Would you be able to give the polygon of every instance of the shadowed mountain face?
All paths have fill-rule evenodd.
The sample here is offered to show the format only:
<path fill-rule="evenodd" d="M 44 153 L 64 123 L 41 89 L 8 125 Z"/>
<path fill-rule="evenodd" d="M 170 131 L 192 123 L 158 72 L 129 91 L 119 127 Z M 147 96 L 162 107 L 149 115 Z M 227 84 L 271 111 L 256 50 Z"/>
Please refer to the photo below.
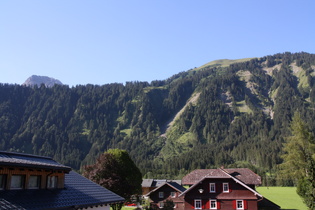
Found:
<path fill-rule="evenodd" d="M 50 77 L 44 76 L 33 75 L 27 79 L 22 85 L 29 86 L 36 86 L 34 85 L 41 86 L 39 85 L 43 84 L 47 87 L 52 87 L 56 84 L 61 85 L 63 84 L 58 80 Z"/>

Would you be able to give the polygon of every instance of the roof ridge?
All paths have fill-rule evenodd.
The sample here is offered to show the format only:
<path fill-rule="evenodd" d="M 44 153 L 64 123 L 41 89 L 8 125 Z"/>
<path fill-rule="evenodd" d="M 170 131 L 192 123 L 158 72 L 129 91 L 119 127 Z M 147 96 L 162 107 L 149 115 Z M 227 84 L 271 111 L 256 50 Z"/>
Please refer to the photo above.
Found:
<path fill-rule="evenodd" d="M 14 152 L 0 151 L 0 154 L 11 155 L 15 155 L 29 157 L 33 157 L 47 159 L 53 160 L 53 158 L 52 157 L 44 156 L 37 155 L 24 153 Z M 56 162 L 58 161 L 56 161 L 54 160 Z"/>

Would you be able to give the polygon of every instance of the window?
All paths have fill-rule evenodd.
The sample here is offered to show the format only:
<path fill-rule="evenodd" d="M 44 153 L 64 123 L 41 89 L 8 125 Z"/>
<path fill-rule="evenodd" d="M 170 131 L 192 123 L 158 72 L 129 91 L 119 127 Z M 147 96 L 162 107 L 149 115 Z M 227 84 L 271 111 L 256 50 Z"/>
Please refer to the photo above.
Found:
<path fill-rule="evenodd" d="M 12 175 L 11 178 L 10 189 L 22 189 L 24 185 L 24 183 L 25 177 L 22 175 Z"/>
<path fill-rule="evenodd" d="M 223 183 L 223 192 L 229 192 L 229 183 Z"/>
<path fill-rule="evenodd" d="M 164 207 L 164 202 L 159 202 L 159 207 L 162 208 Z"/>
<path fill-rule="evenodd" d="M 244 205 L 243 200 L 236 200 L 236 209 L 244 209 Z"/>
<path fill-rule="evenodd" d="M 211 199 L 210 202 L 210 209 L 217 209 L 217 201 L 213 199 Z"/>
<path fill-rule="evenodd" d="M 171 192 L 171 197 L 174 198 L 176 197 L 176 193 L 175 192 Z"/>
<path fill-rule="evenodd" d="M 57 188 L 58 177 L 56 176 L 50 176 L 48 177 L 47 188 Z"/>
<path fill-rule="evenodd" d="M 194 203 L 195 209 L 202 209 L 202 204 L 201 200 L 195 200 Z"/>
<path fill-rule="evenodd" d="M 164 198 L 164 192 L 159 192 L 159 198 Z"/>
<path fill-rule="evenodd" d="M 1 190 L 5 189 L 5 185 L 6 175 L 1 174 L 0 177 L 0 190 Z"/>
<path fill-rule="evenodd" d="M 210 183 L 210 193 L 212 193 L 216 192 L 215 183 Z"/>
<path fill-rule="evenodd" d="M 40 185 L 40 176 L 32 175 L 29 177 L 28 188 L 29 189 L 39 189 Z"/>

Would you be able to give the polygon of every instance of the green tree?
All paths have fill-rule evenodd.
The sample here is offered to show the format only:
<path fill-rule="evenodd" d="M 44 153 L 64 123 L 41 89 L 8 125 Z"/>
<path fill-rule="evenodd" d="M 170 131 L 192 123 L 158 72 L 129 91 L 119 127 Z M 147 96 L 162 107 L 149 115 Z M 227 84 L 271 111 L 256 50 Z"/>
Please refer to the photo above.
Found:
<path fill-rule="evenodd" d="M 111 149 L 104 153 L 100 155 L 95 164 L 91 165 L 85 167 L 83 175 L 93 181 L 123 197 L 128 201 L 130 201 L 132 195 L 137 195 L 141 194 L 141 190 L 142 176 L 140 171 L 134 163 L 127 152 L 125 150 L 115 149 Z M 111 207 L 115 210 L 120 210 L 123 204 L 113 204 Z"/>
<path fill-rule="evenodd" d="M 315 148 L 315 140 L 313 135 L 310 131 L 306 123 L 301 119 L 300 115 L 296 113 L 293 118 L 291 125 L 291 131 L 292 135 L 286 139 L 283 150 L 285 153 L 283 157 L 284 162 L 280 165 L 282 174 L 293 177 L 297 178 L 297 192 L 303 199 L 305 203 L 310 209 L 314 210 L 315 208 Z"/>

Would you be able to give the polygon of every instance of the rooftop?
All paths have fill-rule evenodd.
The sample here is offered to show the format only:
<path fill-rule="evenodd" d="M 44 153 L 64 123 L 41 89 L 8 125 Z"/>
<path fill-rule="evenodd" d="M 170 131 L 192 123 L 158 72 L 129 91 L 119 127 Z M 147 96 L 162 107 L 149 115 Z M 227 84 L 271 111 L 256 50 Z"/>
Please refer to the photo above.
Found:
<path fill-rule="evenodd" d="M 37 210 L 67 208 L 81 208 L 90 207 L 98 205 L 110 204 L 118 202 L 123 202 L 125 199 L 78 174 L 76 172 L 70 171 L 69 174 L 65 174 L 65 189 L 57 189 L 49 190 L 45 189 L 29 190 L 6 190 L 0 191 L 0 209 L 19 209 L 26 210 L 28 209 Z"/>
<path fill-rule="evenodd" d="M 72 169 L 57 162 L 51 158 L 42 156 L 33 155 L 20 153 L 0 151 L 0 165 L 3 166 L 16 166 L 38 168 L 43 169 L 47 169 L 64 170 L 68 172 Z"/>
<path fill-rule="evenodd" d="M 196 183 L 205 177 L 216 177 L 225 178 L 223 177 L 229 178 L 229 177 L 226 173 L 248 185 L 261 185 L 261 177 L 249 169 L 247 168 L 233 168 L 231 169 L 198 169 L 191 172 L 185 176 L 183 177 L 182 182 L 183 185 L 192 185 Z M 223 170 L 226 172 L 224 174 Z"/>

